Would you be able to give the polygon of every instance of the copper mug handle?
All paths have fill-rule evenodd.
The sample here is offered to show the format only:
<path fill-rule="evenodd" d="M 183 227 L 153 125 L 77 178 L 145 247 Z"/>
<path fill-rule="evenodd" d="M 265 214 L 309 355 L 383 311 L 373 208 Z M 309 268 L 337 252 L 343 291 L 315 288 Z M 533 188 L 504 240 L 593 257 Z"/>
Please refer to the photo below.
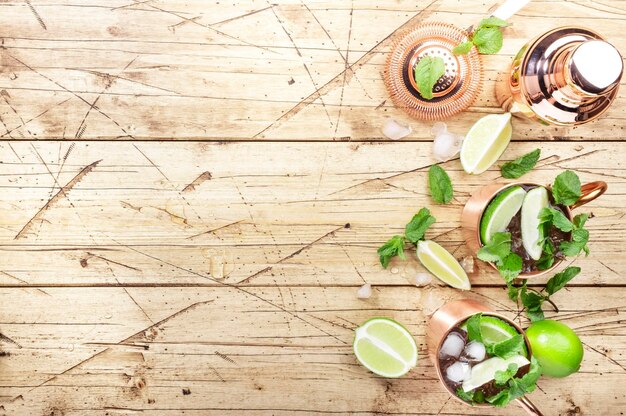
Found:
<path fill-rule="evenodd" d="M 581 188 L 581 196 L 575 203 L 570 206 L 570 209 L 575 209 L 594 200 L 603 194 L 607 190 L 608 186 L 606 182 L 602 181 L 596 181 L 585 184 Z"/>
<path fill-rule="evenodd" d="M 523 397 L 516 399 L 517 404 L 524 409 L 527 413 L 528 414 L 534 416 L 544 416 L 541 412 L 529 399 L 524 396 Z"/>

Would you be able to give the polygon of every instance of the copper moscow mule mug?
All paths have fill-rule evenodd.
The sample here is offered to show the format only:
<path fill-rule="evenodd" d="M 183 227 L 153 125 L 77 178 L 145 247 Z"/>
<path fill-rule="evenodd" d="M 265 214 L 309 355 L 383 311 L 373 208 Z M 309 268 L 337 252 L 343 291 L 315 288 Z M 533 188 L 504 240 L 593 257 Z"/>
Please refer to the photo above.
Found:
<path fill-rule="evenodd" d="M 502 191 L 510 187 L 519 185 L 532 186 L 544 186 L 539 184 L 519 181 L 511 183 L 496 183 L 482 187 L 472 195 L 463 208 L 461 219 L 461 226 L 464 239 L 467 245 L 474 254 L 483 246 L 480 237 L 480 222 L 486 208 L 494 197 Z M 607 184 L 602 181 L 598 181 L 585 184 L 581 188 L 581 197 L 573 205 L 564 208 L 565 214 L 570 221 L 573 219 L 572 210 L 594 200 L 603 194 L 607 189 Z M 537 270 L 530 272 L 519 274 L 519 278 L 529 278 L 541 276 L 552 271 L 560 264 L 562 260 L 556 260 L 550 269 L 542 270 Z M 495 269 L 497 269 L 493 263 L 488 263 Z"/>
<path fill-rule="evenodd" d="M 439 364 L 439 351 L 446 337 L 451 330 L 472 316 L 478 313 L 499 318 L 515 328 L 523 337 L 529 353 L 529 360 L 532 355 L 532 351 L 530 343 L 521 327 L 510 319 L 494 311 L 486 305 L 471 299 L 462 299 L 449 302 L 437 310 L 432 316 L 428 324 L 426 334 L 426 338 L 429 357 L 433 363 L 439 379 L 446 389 L 457 400 L 467 405 L 471 405 L 459 398 L 444 382 L 442 370 Z M 542 416 L 541 412 L 530 400 L 524 397 L 515 400 L 529 415 Z M 485 404 L 477 404 L 474 406 L 492 406 L 487 403 Z"/>

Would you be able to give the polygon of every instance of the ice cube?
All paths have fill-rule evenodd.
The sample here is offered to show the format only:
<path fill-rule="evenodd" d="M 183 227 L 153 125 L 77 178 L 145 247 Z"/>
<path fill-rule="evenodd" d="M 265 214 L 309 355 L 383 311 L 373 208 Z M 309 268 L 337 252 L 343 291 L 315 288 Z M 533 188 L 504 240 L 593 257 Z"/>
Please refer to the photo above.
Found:
<path fill-rule="evenodd" d="M 433 141 L 433 154 L 436 159 L 444 162 L 455 156 L 459 151 L 463 140 L 463 136 L 457 135 L 448 131 L 445 123 L 436 123 L 431 130 L 431 132 L 435 137 Z"/>
<path fill-rule="evenodd" d="M 451 332 L 446 338 L 441 346 L 439 354 L 441 359 L 442 358 L 450 356 L 458 359 L 465 346 L 465 342 L 463 338 L 459 334 L 455 332 Z"/>
<path fill-rule="evenodd" d="M 484 360 L 486 355 L 486 350 L 485 346 L 481 342 L 475 341 L 470 341 L 465 347 L 462 354 L 468 361 L 474 361 L 479 362 Z"/>
<path fill-rule="evenodd" d="M 413 131 L 410 126 L 401 124 L 390 118 L 383 127 L 382 131 L 384 135 L 388 138 L 392 140 L 399 140 L 408 135 Z"/>
<path fill-rule="evenodd" d="M 366 283 L 357 290 L 357 298 L 362 299 L 367 299 L 371 296 L 372 292 L 371 284 L 367 283 Z"/>
<path fill-rule="evenodd" d="M 417 273 L 415 277 L 415 285 L 418 287 L 422 287 L 427 285 L 431 283 L 432 279 L 431 275 L 427 273 Z"/>
<path fill-rule="evenodd" d="M 453 382 L 458 383 L 462 382 L 467 379 L 468 379 L 471 373 L 471 369 L 469 364 L 464 362 L 456 362 L 446 368 L 446 377 Z"/>

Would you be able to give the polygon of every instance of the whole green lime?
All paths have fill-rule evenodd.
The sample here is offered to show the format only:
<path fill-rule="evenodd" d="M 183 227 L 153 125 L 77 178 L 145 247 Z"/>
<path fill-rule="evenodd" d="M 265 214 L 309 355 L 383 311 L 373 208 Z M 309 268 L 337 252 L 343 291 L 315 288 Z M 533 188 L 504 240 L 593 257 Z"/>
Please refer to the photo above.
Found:
<path fill-rule="evenodd" d="M 583 347 L 581 341 L 573 330 L 563 323 L 551 320 L 544 320 L 533 323 L 526 331 L 526 334 L 530 342 L 532 349 L 532 353 L 539 362 L 543 370 L 543 374 L 552 377 L 565 377 L 579 370 L 583 357 Z"/>

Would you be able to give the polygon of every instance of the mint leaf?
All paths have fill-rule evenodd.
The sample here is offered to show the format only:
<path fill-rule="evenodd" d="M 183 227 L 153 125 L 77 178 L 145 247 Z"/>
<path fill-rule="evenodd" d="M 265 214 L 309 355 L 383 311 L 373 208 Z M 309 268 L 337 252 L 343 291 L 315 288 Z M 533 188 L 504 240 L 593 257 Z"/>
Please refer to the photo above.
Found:
<path fill-rule="evenodd" d="M 460 386 L 456 391 L 456 395 L 460 398 L 466 402 L 471 403 L 473 402 L 474 393 L 470 391 L 471 392 L 465 392 Z"/>
<path fill-rule="evenodd" d="M 510 402 L 508 389 L 504 389 L 497 394 L 493 396 L 486 398 L 486 401 L 497 407 L 502 407 L 506 406 Z"/>
<path fill-rule="evenodd" d="M 426 208 L 422 208 L 418 213 L 414 215 L 410 222 L 406 225 L 405 230 L 405 235 L 407 240 L 414 244 L 418 244 L 416 243 L 423 238 L 426 231 L 436 220 L 431 214 L 430 216 L 430 211 Z"/>
<path fill-rule="evenodd" d="M 517 287 L 512 285 L 511 282 L 507 283 L 507 292 L 509 299 L 510 299 L 515 302 L 518 300 L 520 291 L 521 291 L 522 287 L 525 287 L 526 283 L 526 281 L 525 280 L 521 287 Z"/>
<path fill-rule="evenodd" d="M 576 228 L 583 228 L 586 222 L 590 217 L 590 215 L 585 213 L 581 214 L 577 214 L 573 219 L 573 223 Z"/>
<path fill-rule="evenodd" d="M 559 247 L 562 253 L 568 256 L 574 256 L 578 255 L 581 251 L 585 251 L 586 255 L 588 255 L 588 250 L 587 244 L 589 237 L 589 231 L 583 228 L 581 229 L 575 229 L 572 233 L 572 241 L 562 241 Z"/>
<path fill-rule="evenodd" d="M 437 81 L 445 72 L 445 63 L 441 57 L 433 57 L 426 55 L 421 58 L 414 69 L 414 76 L 420 94 L 424 99 L 429 100 L 433 98 L 433 94 L 432 90 Z"/>
<path fill-rule="evenodd" d="M 497 385 L 505 385 L 510 379 L 514 377 L 518 370 L 518 365 L 514 363 L 511 363 L 506 370 L 499 370 L 495 372 L 494 379 Z"/>
<path fill-rule="evenodd" d="M 466 322 L 467 326 L 468 339 L 471 341 L 477 341 L 482 342 L 482 337 L 480 325 L 482 314 L 478 313 L 469 318 Z"/>
<path fill-rule="evenodd" d="M 553 295 L 555 293 L 561 289 L 571 280 L 580 273 L 581 267 L 571 266 L 553 276 L 547 283 L 545 289 L 549 296 Z"/>
<path fill-rule="evenodd" d="M 379 255 L 379 259 L 381 264 L 386 269 L 391 259 L 391 258 L 397 255 L 402 259 L 405 259 L 404 248 L 405 238 L 399 235 L 395 235 L 376 251 Z"/>
<path fill-rule="evenodd" d="M 488 18 L 481 20 L 478 26 L 478 29 L 485 27 L 504 27 L 509 26 L 509 23 L 502 19 L 493 16 Z"/>
<path fill-rule="evenodd" d="M 489 242 L 479 249 L 477 256 L 480 259 L 487 262 L 493 262 L 499 266 L 503 264 L 504 260 L 511 252 L 511 233 L 504 232 L 494 234 Z"/>
<path fill-rule="evenodd" d="M 535 390 L 536 384 L 542 373 L 542 369 L 539 363 L 534 356 L 531 358 L 531 362 L 529 370 L 525 375 L 521 377 L 521 382 L 524 387 L 526 393 L 530 393 Z"/>
<path fill-rule="evenodd" d="M 482 27 L 477 30 L 474 34 L 472 40 L 474 44 L 478 48 L 479 53 L 484 54 L 495 54 L 501 49 L 503 41 L 503 35 L 497 27 Z"/>
<path fill-rule="evenodd" d="M 466 54 L 470 52 L 472 47 L 473 47 L 473 43 L 470 41 L 466 41 L 454 47 L 452 51 L 454 55 L 462 55 Z"/>
<path fill-rule="evenodd" d="M 508 283 L 515 279 L 520 274 L 522 270 L 522 266 L 523 262 L 521 257 L 515 253 L 511 253 L 506 256 L 501 265 L 498 266 L 498 270 L 503 278 Z"/>
<path fill-rule="evenodd" d="M 504 163 L 501 167 L 501 173 L 504 178 L 511 179 L 516 179 L 531 171 L 533 169 L 540 157 L 540 149 L 537 149 L 520 157 L 512 161 Z"/>
<path fill-rule="evenodd" d="M 547 223 L 552 225 L 565 232 L 571 232 L 574 228 L 574 224 L 559 210 L 553 208 L 545 207 L 540 211 L 539 215 L 540 223 L 539 225 L 540 227 Z"/>
<path fill-rule="evenodd" d="M 581 197 L 581 187 L 580 180 L 576 174 L 570 170 L 566 170 L 557 176 L 552 187 L 552 193 L 555 203 L 568 206 L 573 204 Z"/>
<path fill-rule="evenodd" d="M 555 248 L 553 243 L 551 239 L 547 238 L 544 243 L 543 248 L 542 255 L 536 263 L 536 267 L 540 270 L 546 270 L 550 268 L 554 264 L 555 258 L 554 259 Z"/>
<path fill-rule="evenodd" d="M 526 307 L 526 311 L 527 315 L 532 322 L 540 321 L 544 319 L 544 314 L 542 308 L 542 304 L 545 298 L 537 293 L 532 291 L 528 292 L 525 284 L 520 291 L 520 297 L 522 304 Z"/>
<path fill-rule="evenodd" d="M 524 338 L 520 333 L 508 339 L 487 347 L 488 351 L 490 355 L 494 355 L 505 359 L 509 358 L 515 355 L 524 355 Z"/>
<path fill-rule="evenodd" d="M 429 176 L 429 189 L 433 200 L 438 203 L 447 204 L 453 199 L 453 187 L 450 178 L 444 169 L 437 165 L 434 165 L 430 167 L 428 174 Z"/>

